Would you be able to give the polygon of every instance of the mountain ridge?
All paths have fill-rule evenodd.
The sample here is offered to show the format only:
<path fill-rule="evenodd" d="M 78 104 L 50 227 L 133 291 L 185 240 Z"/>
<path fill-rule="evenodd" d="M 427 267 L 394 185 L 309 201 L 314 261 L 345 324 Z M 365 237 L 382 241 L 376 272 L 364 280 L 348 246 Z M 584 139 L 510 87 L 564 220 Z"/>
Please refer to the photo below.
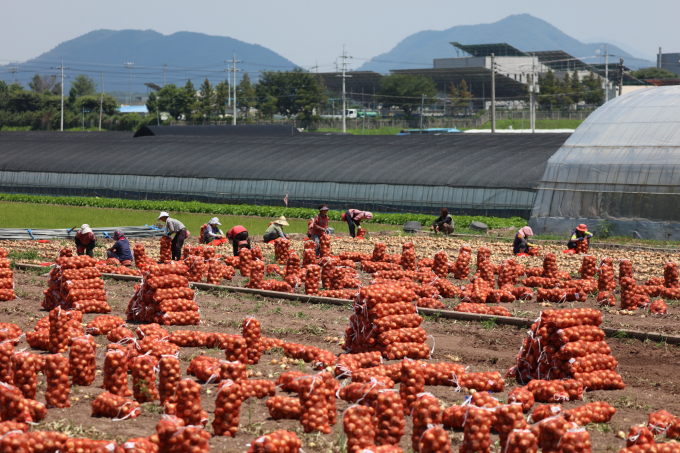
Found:
<path fill-rule="evenodd" d="M 166 35 L 153 30 L 142 30 L 128 29 L 122 30 L 98 29 L 61 43 L 37 57 L 22 63 L 12 63 L 11 66 L 19 67 L 18 80 L 25 84 L 36 73 L 51 74 L 62 58 L 69 75 L 87 74 L 99 84 L 101 71 L 103 71 L 105 88 L 114 90 L 147 92 L 146 82 L 163 85 L 163 65 L 167 63 L 166 82 L 183 85 L 189 77 L 197 88 L 207 76 L 213 84 L 228 77 L 233 78 L 233 74 L 225 71 L 229 64 L 224 60 L 231 60 L 235 50 L 237 59 L 244 61 L 236 67 L 248 73 L 252 79 L 256 79 L 262 69 L 281 70 L 297 68 L 294 63 L 275 52 L 261 45 L 248 43 L 230 37 L 210 35 L 196 32 L 181 31 Z M 135 62 L 135 69 L 129 70 L 124 67 L 125 62 Z M 237 80 L 243 74 L 239 70 Z M 67 90 L 70 83 L 65 82 Z"/>
<path fill-rule="evenodd" d="M 374 57 L 356 70 L 388 73 L 390 69 L 403 69 L 432 67 L 434 58 L 452 58 L 465 55 L 461 50 L 457 56 L 456 49 L 449 43 L 458 41 L 464 44 L 485 44 L 505 42 L 525 52 L 552 50 L 562 50 L 589 63 L 604 63 L 604 59 L 595 57 L 595 52 L 605 43 L 583 43 L 565 33 L 546 21 L 527 14 L 512 15 L 493 23 L 455 26 L 445 30 L 424 30 L 413 34 L 405 38 L 389 51 Z M 610 59 L 610 64 L 616 61 L 623 56 L 625 65 L 634 69 L 655 65 L 652 61 L 636 58 L 615 45 L 609 44 L 610 54 L 616 55 L 615 60 Z"/>

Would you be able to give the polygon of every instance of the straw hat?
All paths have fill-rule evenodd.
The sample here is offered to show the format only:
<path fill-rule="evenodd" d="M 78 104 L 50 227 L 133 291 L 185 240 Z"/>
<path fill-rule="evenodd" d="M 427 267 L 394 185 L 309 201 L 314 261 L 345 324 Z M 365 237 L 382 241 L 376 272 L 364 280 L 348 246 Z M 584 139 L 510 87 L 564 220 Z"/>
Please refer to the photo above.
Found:
<path fill-rule="evenodd" d="M 285 216 L 281 216 L 281 217 L 272 223 L 274 223 L 283 226 L 289 226 L 289 224 L 286 220 Z"/>

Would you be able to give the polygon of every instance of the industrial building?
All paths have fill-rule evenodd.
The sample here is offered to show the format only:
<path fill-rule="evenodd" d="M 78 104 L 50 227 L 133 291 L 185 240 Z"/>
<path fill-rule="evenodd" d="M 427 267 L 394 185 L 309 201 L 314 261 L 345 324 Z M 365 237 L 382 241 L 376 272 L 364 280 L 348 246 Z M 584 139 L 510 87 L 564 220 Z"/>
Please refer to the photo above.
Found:
<path fill-rule="evenodd" d="M 357 136 L 304 133 L 292 135 L 289 129 L 279 135 L 235 134 L 217 135 L 212 128 L 239 131 L 231 126 L 205 126 L 193 128 L 195 135 L 162 135 L 150 128 L 134 138 L 131 132 L 77 133 L 41 132 L 0 132 L 0 191 L 10 193 L 192 201 L 239 204 L 283 205 L 283 199 L 288 194 L 289 206 L 312 207 L 324 202 L 334 209 L 358 208 L 379 212 L 417 212 L 436 214 L 442 206 L 454 213 L 529 218 L 540 179 L 548 160 L 564 143 L 569 134 L 519 134 L 515 135 L 461 134 L 442 136 Z M 246 130 L 256 130 L 257 126 L 241 126 Z"/>
<path fill-rule="evenodd" d="M 549 233 L 562 234 L 571 230 L 580 223 L 586 223 L 591 231 L 605 227 L 616 235 L 640 237 L 645 239 L 680 240 L 680 85 L 651 88 L 643 88 L 612 100 L 590 115 L 550 159 L 540 183 L 530 221 L 530 225 L 537 234 Z"/>

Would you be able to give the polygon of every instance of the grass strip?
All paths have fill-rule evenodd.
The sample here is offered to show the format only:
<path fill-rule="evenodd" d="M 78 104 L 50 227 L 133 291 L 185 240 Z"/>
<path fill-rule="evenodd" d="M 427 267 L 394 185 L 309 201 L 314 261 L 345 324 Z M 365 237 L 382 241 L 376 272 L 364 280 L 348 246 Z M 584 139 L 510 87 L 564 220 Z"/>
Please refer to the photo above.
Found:
<path fill-rule="evenodd" d="M 275 218 L 283 215 L 291 219 L 309 219 L 318 214 L 318 210 L 305 208 L 292 208 L 268 206 L 216 204 L 196 202 L 140 200 L 114 199 L 95 197 L 61 197 L 15 194 L 0 194 L 0 201 L 84 207 L 124 209 L 150 211 L 163 211 L 215 215 L 251 216 Z M 468 229 L 472 222 L 477 221 L 483 222 L 491 229 L 526 226 L 527 221 L 519 217 L 503 218 L 479 216 L 453 216 L 456 228 Z M 406 221 L 418 221 L 423 225 L 428 226 L 435 220 L 435 216 L 411 213 L 375 213 L 372 222 L 365 222 L 366 225 L 377 224 L 402 226 Z M 328 214 L 330 220 L 341 221 L 341 216 L 344 211 L 330 210 Z"/>

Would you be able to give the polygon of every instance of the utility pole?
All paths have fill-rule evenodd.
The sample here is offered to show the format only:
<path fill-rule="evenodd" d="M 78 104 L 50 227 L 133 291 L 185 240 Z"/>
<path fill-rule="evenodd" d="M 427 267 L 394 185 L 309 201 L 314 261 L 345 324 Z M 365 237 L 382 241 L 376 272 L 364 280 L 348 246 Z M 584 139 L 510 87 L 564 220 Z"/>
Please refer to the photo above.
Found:
<path fill-rule="evenodd" d="M 491 53 L 491 66 L 492 72 L 491 76 L 492 80 L 491 87 L 492 92 L 491 93 L 491 123 L 492 133 L 496 133 L 496 128 L 495 105 L 495 75 L 496 71 L 495 62 L 495 58 L 494 53 Z"/>
<path fill-rule="evenodd" d="M 129 69 L 129 101 L 128 99 L 129 104 L 127 105 L 131 105 L 131 69 L 135 68 L 134 67 L 134 63 L 132 62 L 126 62 L 124 65 L 125 68 Z"/>
<path fill-rule="evenodd" d="M 61 66 L 59 67 L 52 67 L 52 69 L 60 69 L 61 71 L 61 125 L 60 129 L 63 133 L 64 127 L 63 128 L 64 117 L 64 69 L 71 69 L 69 68 L 65 68 L 63 65 L 63 57 L 61 60 Z"/>
<path fill-rule="evenodd" d="M 530 102 L 531 106 L 530 110 L 531 120 L 530 118 L 531 128 L 531 132 L 535 134 L 535 116 L 536 112 L 535 99 L 538 92 L 538 87 L 536 83 L 535 54 L 532 57 L 532 70 L 531 93 L 531 97 Z"/>
<path fill-rule="evenodd" d="M 224 62 L 233 64 L 227 71 L 233 72 L 233 97 L 234 103 L 233 101 L 232 121 L 232 125 L 236 125 L 236 116 L 237 112 L 236 111 L 237 107 L 236 96 L 236 72 L 243 70 L 239 69 L 236 69 L 236 63 L 241 63 L 241 60 L 236 60 L 235 55 L 235 50 L 233 56 L 233 60 L 228 60 Z M 231 88 L 230 90 L 229 90 L 231 95 Z"/>
<path fill-rule="evenodd" d="M 609 77 L 608 58 L 609 57 L 608 50 L 608 44 L 605 51 L 605 103 L 607 103 L 609 99 Z"/>
<path fill-rule="evenodd" d="M 623 83 L 624 69 L 623 62 L 624 62 L 623 58 L 620 58 L 619 71 L 619 88 L 618 95 L 621 96 L 622 94 Z"/>
<path fill-rule="evenodd" d="M 166 71 L 167 65 L 164 61 L 163 68 L 163 87 L 165 87 L 166 81 Z"/>
<path fill-rule="evenodd" d="M 422 94 L 421 97 L 421 101 L 420 128 L 420 134 L 422 134 L 423 128 L 423 120 L 424 108 L 424 104 L 425 94 Z"/>
<path fill-rule="evenodd" d="M 346 75 L 346 59 L 352 57 L 348 57 L 345 51 L 345 45 L 343 45 L 342 62 L 342 75 L 338 75 L 335 77 L 342 77 L 342 129 L 344 134 L 346 131 L 346 99 L 345 82 L 347 77 L 353 77 L 350 75 Z"/>
<path fill-rule="evenodd" d="M 103 75 L 103 71 L 101 71 L 101 83 L 102 89 L 101 87 L 100 104 L 99 127 L 99 131 L 101 131 L 102 118 L 103 108 L 103 100 L 104 88 Z"/>
<path fill-rule="evenodd" d="M 19 68 L 17 67 L 9 67 L 9 71 L 12 75 L 13 80 L 12 83 L 13 85 L 15 82 L 15 74 L 19 72 Z"/>
<path fill-rule="evenodd" d="M 657 61 L 657 68 L 662 68 L 662 48 L 663 47 L 659 46 L 659 51 Z"/>

